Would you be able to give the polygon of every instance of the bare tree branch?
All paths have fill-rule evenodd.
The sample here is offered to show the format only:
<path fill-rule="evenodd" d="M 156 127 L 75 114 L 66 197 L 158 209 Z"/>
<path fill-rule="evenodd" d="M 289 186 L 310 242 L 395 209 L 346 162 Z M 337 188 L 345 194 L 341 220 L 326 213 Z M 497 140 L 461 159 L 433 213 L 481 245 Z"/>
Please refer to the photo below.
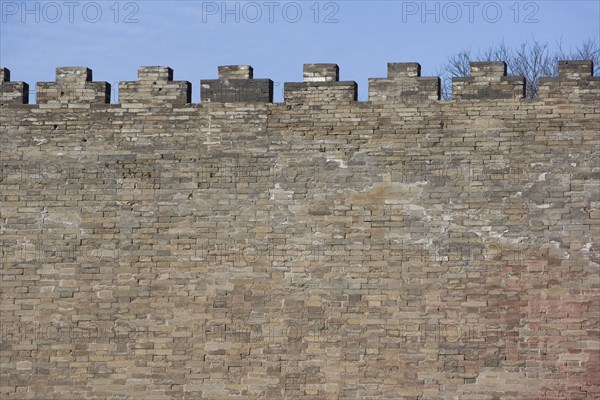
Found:
<path fill-rule="evenodd" d="M 558 76 L 558 60 L 592 60 L 594 67 L 594 75 L 598 76 L 600 72 L 600 47 L 594 39 L 588 38 L 574 49 L 565 50 L 560 40 L 552 52 L 549 45 L 532 38 L 532 42 L 525 42 L 515 49 L 508 48 L 504 42 L 497 45 L 492 45 L 488 48 L 473 55 L 470 49 L 462 51 L 448 58 L 447 62 L 438 72 L 442 80 L 442 98 L 448 100 L 451 96 L 451 77 L 468 77 L 470 73 L 469 62 L 474 61 L 503 61 L 507 63 L 508 71 L 510 75 L 524 76 L 526 80 L 526 98 L 534 98 L 538 96 L 539 86 L 539 78 Z"/>

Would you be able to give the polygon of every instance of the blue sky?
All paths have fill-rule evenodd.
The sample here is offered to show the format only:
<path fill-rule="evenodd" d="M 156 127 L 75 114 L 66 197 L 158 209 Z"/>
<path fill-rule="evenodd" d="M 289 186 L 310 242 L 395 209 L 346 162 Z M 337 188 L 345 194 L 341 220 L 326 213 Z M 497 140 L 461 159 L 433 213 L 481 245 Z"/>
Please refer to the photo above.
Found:
<path fill-rule="evenodd" d="M 466 48 L 476 51 L 503 41 L 511 47 L 533 38 L 551 45 L 561 42 L 564 47 L 575 46 L 588 37 L 600 42 L 600 1 L 551 1 L 346 1 L 168 1 L 0 1 L 0 65 L 10 68 L 12 81 L 26 81 L 34 91 L 36 81 L 54 81 L 56 66 L 88 66 L 94 71 L 94 81 L 109 81 L 115 90 L 119 81 L 136 80 L 138 65 L 160 65 L 173 67 L 175 80 L 189 80 L 192 84 L 194 102 L 199 102 L 200 79 L 215 79 L 218 65 L 251 64 L 256 78 L 271 78 L 275 83 L 275 101 L 282 101 L 283 82 L 301 82 L 303 63 L 337 63 L 340 67 L 340 80 L 356 80 L 359 85 L 359 100 L 366 100 L 368 77 L 386 77 L 386 62 L 420 62 L 424 76 L 435 75 L 450 55 Z"/>

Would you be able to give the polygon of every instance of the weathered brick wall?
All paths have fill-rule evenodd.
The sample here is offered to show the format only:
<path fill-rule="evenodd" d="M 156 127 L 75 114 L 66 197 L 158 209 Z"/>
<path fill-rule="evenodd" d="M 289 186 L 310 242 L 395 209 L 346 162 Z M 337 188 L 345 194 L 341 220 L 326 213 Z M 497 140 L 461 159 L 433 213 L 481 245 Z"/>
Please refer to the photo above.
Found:
<path fill-rule="evenodd" d="M 271 104 L 273 84 L 267 79 L 254 79 L 250 66 L 221 68 L 219 80 L 202 81 L 202 104 L 190 104 L 190 82 L 173 81 L 173 71 L 163 67 L 140 68 L 139 81 L 120 84 L 120 104 L 109 104 L 109 84 L 94 81 L 87 68 L 58 68 L 56 83 L 38 83 L 37 105 L 27 105 L 27 84 L 10 82 L 7 69 L 0 78 L 0 196 L 1 294 L 0 397 L 14 399 L 223 399 L 227 398 L 386 399 L 592 399 L 600 396 L 599 291 L 600 236 L 598 140 L 600 121 L 600 78 L 591 76 L 591 62 L 562 62 L 559 77 L 542 80 L 539 99 L 523 100 L 523 78 L 506 77 L 502 63 L 474 64 L 472 77 L 454 81 L 455 100 L 439 101 L 439 79 L 421 77 L 418 64 L 390 64 L 388 78 L 371 80 L 369 102 L 356 102 L 356 83 L 338 81 L 337 65 L 306 65 L 304 83 L 286 84 L 285 103 Z"/>

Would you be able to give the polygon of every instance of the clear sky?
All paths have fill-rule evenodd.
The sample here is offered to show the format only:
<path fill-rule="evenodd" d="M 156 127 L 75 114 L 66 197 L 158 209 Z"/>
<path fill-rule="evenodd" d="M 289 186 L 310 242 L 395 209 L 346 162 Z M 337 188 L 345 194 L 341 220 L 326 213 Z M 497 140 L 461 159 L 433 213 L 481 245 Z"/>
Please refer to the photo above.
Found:
<path fill-rule="evenodd" d="M 449 56 L 463 49 L 482 50 L 494 43 L 504 42 L 512 47 L 532 38 L 553 45 L 561 42 L 563 47 L 576 46 L 588 37 L 600 42 L 600 1 L 545 0 L 541 1 L 347 1 L 194 1 L 186 0 L 164 1 L 0 1 L 0 64 L 11 69 L 11 81 L 26 81 L 34 91 L 36 81 L 54 81 L 56 66 L 88 66 L 94 71 L 94 81 L 109 81 L 115 92 L 119 81 L 137 80 L 137 66 L 161 65 L 174 68 L 174 79 L 192 82 L 193 102 L 199 102 L 200 79 L 216 79 L 218 65 L 247 64 L 253 65 L 255 78 L 271 78 L 275 83 L 275 101 L 282 101 L 283 82 L 301 82 L 303 63 L 337 63 L 340 67 L 340 80 L 356 80 L 359 85 L 359 100 L 366 100 L 368 77 L 386 77 L 386 62 L 420 62 L 424 76 L 436 74 Z"/>

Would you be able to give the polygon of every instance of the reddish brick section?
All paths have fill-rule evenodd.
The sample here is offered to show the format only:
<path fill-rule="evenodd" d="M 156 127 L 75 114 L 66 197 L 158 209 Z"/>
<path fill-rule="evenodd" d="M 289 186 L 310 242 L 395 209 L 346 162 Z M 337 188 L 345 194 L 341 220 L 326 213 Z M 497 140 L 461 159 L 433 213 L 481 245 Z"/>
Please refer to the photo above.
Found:
<path fill-rule="evenodd" d="M 591 75 L 591 62 L 561 61 L 558 78 L 543 79 L 538 100 L 522 99 L 523 78 L 506 76 L 503 63 L 473 64 L 473 77 L 456 80 L 457 99 L 439 101 L 439 79 L 421 76 L 417 63 L 389 63 L 388 77 L 372 79 L 368 102 L 356 102 L 356 83 L 340 81 L 336 64 L 307 64 L 304 69 L 305 82 L 286 84 L 285 103 L 271 103 L 272 81 L 254 78 L 251 66 L 226 66 L 216 81 L 204 81 L 204 103 L 190 104 L 191 83 L 175 80 L 169 67 L 141 67 L 138 82 L 122 82 L 121 104 L 108 104 L 108 84 L 92 81 L 91 70 L 84 67 L 57 69 L 57 82 L 38 85 L 46 90 L 36 105 L 29 105 L 26 83 L 12 82 L 6 68 L 0 77 L 0 399 L 516 399 L 597 399 L 600 395 L 600 232 L 598 155 L 600 116 L 600 79 Z"/>

